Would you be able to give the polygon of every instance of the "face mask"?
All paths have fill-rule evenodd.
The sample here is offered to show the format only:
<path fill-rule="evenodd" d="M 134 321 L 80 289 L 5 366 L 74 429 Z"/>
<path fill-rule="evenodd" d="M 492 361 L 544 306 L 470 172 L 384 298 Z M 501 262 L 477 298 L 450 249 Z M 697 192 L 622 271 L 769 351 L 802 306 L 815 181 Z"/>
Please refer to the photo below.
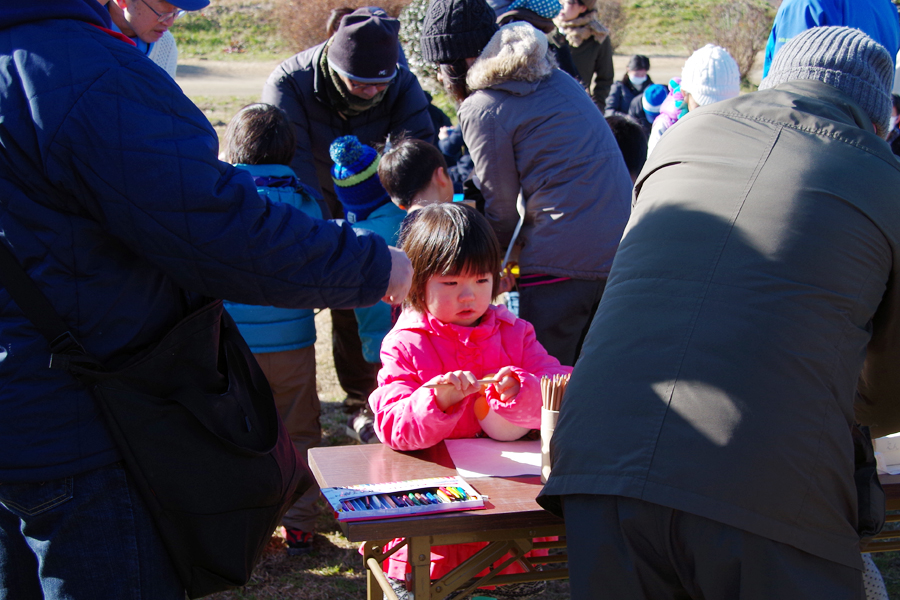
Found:
<path fill-rule="evenodd" d="M 899 118 L 900 120 L 900 116 L 892 116 L 890 119 L 890 124 L 889 131 L 891 131 L 897 126 L 898 120 Z"/>
<path fill-rule="evenodd" d="M 644 83 L 647 79 L 649 77 L 645 76 L 641 77 L 637 77 L 629 75 L 629 79 L 632 84 L 636 87 L 638 87 Z"/>

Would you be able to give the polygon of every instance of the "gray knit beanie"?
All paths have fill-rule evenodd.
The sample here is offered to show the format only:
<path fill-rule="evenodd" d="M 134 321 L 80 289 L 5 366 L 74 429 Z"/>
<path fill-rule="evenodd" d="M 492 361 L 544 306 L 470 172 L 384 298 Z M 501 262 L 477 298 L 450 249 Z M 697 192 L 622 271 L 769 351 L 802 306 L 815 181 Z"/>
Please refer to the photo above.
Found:
<path fill-rule="evenodd" d="M 478 57 L 499 27 L 495 20 L 495 11 L 483 0 L 431 0 L 424 21 L 421 39 L 421 46 L 423 58 L 428 61 L 438 63 L 448 63 L 469 58 Z"/>
<path fill-rule="evenodd" d="M 887 133 L 891 111 L 891 93 L 894 71 L 892 58 L 887 50 L 861 31 L 845 27 L 816 27 L 805 31 L 793 38 L 779 50 L 774 58 L 768 75 L 760 84 L 759 89 L 764 90 L 792 80 L 816 80 L 835 87 L 850 97 L 864 110 L 876 127 L 876 133 L 883 138 Z"/>

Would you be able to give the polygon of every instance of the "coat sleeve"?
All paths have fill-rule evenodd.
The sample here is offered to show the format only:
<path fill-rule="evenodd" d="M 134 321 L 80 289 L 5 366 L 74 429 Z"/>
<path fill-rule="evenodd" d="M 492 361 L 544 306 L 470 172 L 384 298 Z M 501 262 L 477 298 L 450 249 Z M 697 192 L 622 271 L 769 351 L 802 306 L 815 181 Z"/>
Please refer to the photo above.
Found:
<path fill-rule="evenodd" d="M 428 111 L 429 103 L 416 77 L 409 72 L 401 66 L 400 71 L 404 76 L 404 87 L 391 113 L 392 119 L 390 129 L 393 136 L 403 132 L 409 137 L 417 138 L 430 143 L 436 145 L 437 139 L 433 121 Z"/>
<path fill-rule="evenodd" d="M 623 89 L 621 82 L 615 82 L 612 86 L 609 94 L 606 99 L 604 114 L 604 116 L 614 116 L 617 112 L 622 101 Z"/>
<path fill-rule="evenodd" d="M 521 319 L 516 322 L 516 327 L 522 327 L 524 336 L 515 345 L 522 348 L 519 365 L 511 367 L 520 383 L 520 390 L 516 397 L 506 403 L 502 402 L 494 385 L 488 387 L 485 395 L 492 409 L 512 423 L 528 428 L 539 428 L 542 402 L 540 381 L 543 376 L 552 376 L 558 374 L 571 374 L 572 367 L 561 365 L 556 358 L 548 354 L 546 350 L 536 339 L 533 325 Z"/>
<path fill-rule="evenodd" d="M 474 164 L 474 173 L 481 185 L 480 189 L 485 199 L 485 215 L 497 235 L 502 247 L 507 246 L 511 241 L 512 235 L 519 218 L 516 208 L 517 198 L 521 188 L 520 178 L 515 160 L 515 148 L 511 133 L 504 130 L 497 120 L 493 110 L 484 110 L 473 101 L 478 97 L 470 97 L 460 107 L 459 120 L 465 142 Z"/>
<path fill-rule="evenodd" d="M 310 188 L 312 193 L 319 199 L 324 197 L 318 177 L 312 152 L 312 145 L 310 129 L 310 121 L 299 82 L 290 73 L 286 72 L 283 66 L 279 66 L 267 81 L 263 89 L 261 101 L 283 109 L 293 124 L 296 137 L 296 144 L 295 151 L 291 166 L 300 181 Z"/>
<path fill-rule="evenodd" d="M 119 240 L 135 253 L 158 267 L 184 289 L 205 295 L 244 303 L 300 308 L 327 306 L 348 308 L 374 304 L 386 290 L 390 273 L 390 257 L 385 242 L 375 235 L 359 235 L 347 225 L 312 219 L 292 206 L 260 198 L 249 174 L 217 160 L 217 138 L 207 119 L 166 74 L 141 57 L 105 71 L 69 109 L 48 148 L 47 172 L 56 187 L 66 191 L 70 208 L 98 222 L 98 227 Z"/>
<path fill-rule="evenodd" d="M 460 409 L 445 414 L 436 404 L 434 390 L 421 387 L 423 383 L 440 374 L 436 371 L 432 373 L 422 371 L 418 365 L 423 361 L 441 364 L 436 358 L 431 362 L 426 358 L 428 350 L 417 344 L 410 347 L 397 341 L 395 336 L 389 335 L 382 346 L 381 359 L 383 366 L 378 375 L 379 387 L 368 397 L 374 416 L 376 433 L 381 441 L 396 450 L 418 450 L 433 446 L 450 436 L 463 413 Z M 466 403 L 462 402 L 455 406 L 461 407 Z"/>
<path fill-rule="evenodd" d="M 610 38 L 608 35 L 601 44 L 601 47 L 597 57 L 592 78 L 589 89 L 590 94 L 595 103 L 601 111 L 605 111 L 607 97 L 609 96 L 615 75 L 613 63 L 613 52 Z"/>

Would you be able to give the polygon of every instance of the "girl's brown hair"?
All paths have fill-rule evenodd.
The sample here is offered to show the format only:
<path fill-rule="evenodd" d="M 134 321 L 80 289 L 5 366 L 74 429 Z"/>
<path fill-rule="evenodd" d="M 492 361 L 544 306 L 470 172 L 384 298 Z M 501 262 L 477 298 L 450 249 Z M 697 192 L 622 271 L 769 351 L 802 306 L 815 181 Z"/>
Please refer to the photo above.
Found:
<path fill-rule="evenodd" d="M 498 240 L 485 217 L 469 206 L 457 203 L 444 203 L 427 206 L 414 212 L 409 216 L 400 233 L 400 246 L 407 254 L 414 270 L 410 292 L 406 300 L 406 305 L 425 313 L 425 285 L 432 277 L 467 273 L 474 274 L 489 273 L 493 275 L 492 296 L 496 296 L 499 288 L 500 278 L 501 253 Z"/>
<path fill-rule="evenodd" d="M 290 165 L 295 152 L 296 138 L 293 126 L 282 109 L 263 103 L 255 103 L 242 107 L 228 124 L 223 139 L 223 160 L 231 164 L 245 164 L 252 165 L 271 164 Z"/>

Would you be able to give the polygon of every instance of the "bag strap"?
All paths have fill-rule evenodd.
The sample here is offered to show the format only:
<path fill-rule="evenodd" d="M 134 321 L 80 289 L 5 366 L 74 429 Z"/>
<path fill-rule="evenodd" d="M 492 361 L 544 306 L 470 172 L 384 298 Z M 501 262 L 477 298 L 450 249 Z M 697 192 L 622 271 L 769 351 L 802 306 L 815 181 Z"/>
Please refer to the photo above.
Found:
<path fill-rule="evenodd" d="M 0 280 L 13 300 L 49 343 L 51 355 L 51 368 L 53 368 L 53 356 L 61 354 L 86 354 L 83 348 L 77 341 L 45 295 L 23 268 L 6 243 L 0 242 Z"/>

